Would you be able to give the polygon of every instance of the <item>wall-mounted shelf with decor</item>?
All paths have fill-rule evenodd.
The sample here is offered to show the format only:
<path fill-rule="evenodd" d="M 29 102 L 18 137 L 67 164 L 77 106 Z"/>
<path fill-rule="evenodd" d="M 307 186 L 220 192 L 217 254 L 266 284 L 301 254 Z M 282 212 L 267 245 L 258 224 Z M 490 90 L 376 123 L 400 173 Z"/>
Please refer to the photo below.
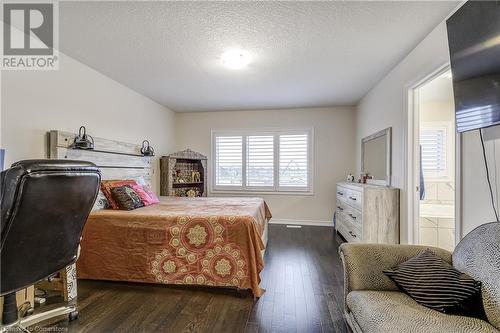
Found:
<path fill-rule="evenodd" d="M 207 196 L 207 184 L 206 182 L 207 176 L 206 172 L 207 168 L 207 157 L 189 149 L 166 156 L 160 157 L 160 170 L 161 174 L 160 193 L 163 196 L 194 196 L 203 197 Z"/>

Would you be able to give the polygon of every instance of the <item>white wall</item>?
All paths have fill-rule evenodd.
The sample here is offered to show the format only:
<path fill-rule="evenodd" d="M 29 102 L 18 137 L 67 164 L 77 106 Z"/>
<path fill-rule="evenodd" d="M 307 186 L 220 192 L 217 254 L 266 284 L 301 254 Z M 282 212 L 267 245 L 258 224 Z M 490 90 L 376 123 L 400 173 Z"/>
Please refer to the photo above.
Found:
<path fill-rule="evenodd" d="M 1 106 L 2 104 L 3 97 L 1 91 L 2 93 L 2 80 L 3 82 L 2 76 L 3 78 L 2 72 L 4 72 L 0 70 L 0 148 L 3 148 L 2 141 L 2 122 L 3 114 Z M 1 169 L 1 165 L 0 167 Z"/>
<path fill-rule="evenodd" d="M 314 196 L 277 194 L 261 195 L 268 203 L 275 219 L 322 222 L 328 223 L 332 219 L 335 203 L 335 183 L 345 179 L 346 175 L 354 170 L 354 152 L 355 112 L 353 108 L 343 107 L 336 108 L 322 108 L 283 110 L 212 112 L 184 113 L 177 114 L 176 123 L 177 130 L 176 143 L 179 150 L 189 148 L 204 154 L 211 160 L 211 129 L 228 129 L 243 128 L 247 129 L 286 128 L 302 128 L 313 127 L 315 139 L 315 159 Z"/>
<path fill-rule="evenodd" d="M 405 129 L 407 120 L 406 113 L 406 106 L 407 87 L 412 83 L 424 77 L 442 65 L 449 61 L 446 28 L 444 22 L 434 30 L 404 59 L 362 99 L 358 106 L 357 119 L 357 132 L 356 141 L 360 143 L 360 139 L 387 127 L 393 128 L 392 147 L 392 185 L 401 189 L 401 204 L 404 205 L 406 198 L 405 162 L 406 158 L 405 151 Z M 405 244 L 408 240 L 408 226 L 406 216 L 401 213 L 401 242 Z M 356 145 L 357 170 L 360 171 L 360 146 Z"/>
<path fill-rule="evenodd" d="M 443 65 L 449 62 L 449 56 L 446 27 L 444 22 L 439 25 L 404 59 L 362 99 L 358 106 L 357 119 L 357 130 L 356 141 L 358 142 L 364 137 L 389 126 L 393 126 L 393 155 L 392 159 L 393 185 L 401 189 L 401 201 L 403 209 L 407 198 L 405 175 L 405 163 L 406 158 L 405 147 L 407 116 L 406 112 L 407 106 L 406 96 L 409 86 L 424 78 Z M 478 138 L 478 133 L 476 131 L 462 135 L 462 230 L 461 237 L 478 225 L 495 220 L 491 209 L 487 184 L 485 180 L 485 171 L 481 155 L 481 148 Z M 408 242 L 408 222 L 406 216 L 401 214 L 401 238 L 402 244 Z M 488 143 L 488 158 L 492 159 L 492 143 Z M 360 167 L 359 153 L 357 153 L 357 171 Z M 500 172 L 500 168 L 497 167 L 497 173 Z M 495 145 L 500 146 L 500 141 Z"/>
<path fill-rule="evenodd" d="M 169 153 L 173 150 L 175 135 L 175 114 L 162 106 L 60 52 L 60 66 L 58 71 L 3 71 L 1 81 L 1 138 L 2 148 L 6 148 L 6 166 L 17 160 L 32 158 L 46 158 L 45 133 L 52 129 L 76 132 L 81 125 L 85 125 L 89 133 L 93 136 L 140 144 L 144 139 L 149 139 L 158 156 Z M 159 183 L 158 161 L 156 157 L 155 163 L 156 187 Z"/>
<path fill-rule="evenodd" d="M 454 103 L 452 99 L 448 101 L 425 101 L 420 104 L 420 122 L 440 122 L 447 121 L 453 123 L 453 129 L 455 129 L 454 116 Z M 452 118 L 450 118 L 450 113 L 451 115 Z"/>
<path fill-rule="evenodd" d="M 463 230 L 462 235 L 466 234 L 476 227 L 484 223 L 495 221 L 495 216 L 491 204 L 490 194 L 486 178 L 486 172 L 478 130 L 462 134 L 462 147 L 462 172 L 463 184 Z M 499 207 L 500 165 L 497 161 L 500 161 L 500 139 L 492 141 L 486 141 L 485 146 L 492 185 L 494 198 L 497 208 Z"/>

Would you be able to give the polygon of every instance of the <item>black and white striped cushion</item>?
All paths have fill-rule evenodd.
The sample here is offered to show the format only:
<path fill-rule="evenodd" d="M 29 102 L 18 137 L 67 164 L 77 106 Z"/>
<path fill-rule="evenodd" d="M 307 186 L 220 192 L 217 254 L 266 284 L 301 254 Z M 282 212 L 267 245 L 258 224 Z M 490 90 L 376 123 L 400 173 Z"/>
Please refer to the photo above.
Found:
<path fill-rule="evenodd" d="M 469 276 L 459 271 L 432 252 L 428 248 L 426 251 L 402 263 L 390 270 L 384 271 L 400 288 L 417 302 L 426 307 L 446 313 L 459 313 L 466 314 L 464 312 L 471 308 L 471 301 L 477 300 L 481 290 L 481 282 L 476 281 Z"/>

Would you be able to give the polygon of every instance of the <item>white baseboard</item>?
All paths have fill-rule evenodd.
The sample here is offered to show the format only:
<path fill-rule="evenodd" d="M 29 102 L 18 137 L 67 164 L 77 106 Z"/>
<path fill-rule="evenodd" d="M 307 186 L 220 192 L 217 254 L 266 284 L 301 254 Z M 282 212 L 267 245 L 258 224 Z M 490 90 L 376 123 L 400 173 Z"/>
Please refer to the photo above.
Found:
<path fill-rule="evenodd" d="M 271 218 L 270 222 L 268 223 L 275 224 L 283 224 L 294 225 L 315 226 L 319 226 L 334 227 L 333 223 L 332 221 L 310 220 L 285 219 L 281 219 Z"/>

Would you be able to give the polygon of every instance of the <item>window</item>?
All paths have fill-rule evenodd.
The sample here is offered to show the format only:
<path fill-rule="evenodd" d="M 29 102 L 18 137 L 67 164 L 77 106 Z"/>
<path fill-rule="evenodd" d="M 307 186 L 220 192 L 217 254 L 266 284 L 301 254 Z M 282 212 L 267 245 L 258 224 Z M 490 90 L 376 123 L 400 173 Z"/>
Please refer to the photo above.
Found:
<path fill-rule="evenodd" d="M 220 185 L 236 187 L 242 185 L 242 175 L 243 171 L 242 164 L 242 136 L 221 136 L 216 138 L 216 154 L 215 152 L 216 166 L 215 170 L 216 178 L 216 183 Z"/>
<path fill-rule="evenodd" d="M 446 151 L 447 135 L 447 131 L 446 127 L 428 127 L 421 129 L 420 134 L 421 156 L 422 170 L 424 177 L 435 178 L 442 178 L 447 176 L 447 155 Z"/>
<path fill-rule="evenodd" d="M 212 191 L 297 192 L 310 192 L 312 180 L 311 164 L 312 158 L 312 130 L 298 130 L 266 132 L 254 132 L 214 131 L 212 139 L 213 147 L 214 173 Z"/>
<path fill-rule="evenodd" d="M 296 135 L 280 135 L 279 138 L 280 143 L 279 144 L 280 149 L 279 152 L 279 164 L 280 186 L 297 187 L 307 187 L 308 171 L 308 134 L 298 134 Z"/>
<path fill-rule="evenodd" d="M 274 137 L 271 135 L 258 136 L 246 136 L 247 143 L 246 148 L 247 157 L 246 166 L 247 174 L 246 185 L 250 187 L 254 186 L 257 187 L 272 187 L 274 184 Z"/>

